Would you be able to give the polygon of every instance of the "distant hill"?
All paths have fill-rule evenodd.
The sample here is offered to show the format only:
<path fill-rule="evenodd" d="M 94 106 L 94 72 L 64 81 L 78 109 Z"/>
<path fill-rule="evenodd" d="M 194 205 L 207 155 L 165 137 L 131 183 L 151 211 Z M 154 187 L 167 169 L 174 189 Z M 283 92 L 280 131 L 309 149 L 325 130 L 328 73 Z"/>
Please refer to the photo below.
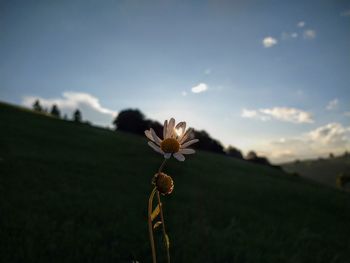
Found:
<path fill-rule="evenodd" d="M 339 174 L 344 173 L 350 173 L 350 155 L 344 155 L 340 156 L 331 158 L 322 158 L 314 160 L 297 161 L 281 165 L 285 171 L 292 173 L 297 173 L 303 177 L 316 181 L 320 183 L 336 187 L 336 178 Z"/>
<path fill-rule="evenodd" d="M 147 200 L 152 188 L 150 184 L 152 177 L 162 160 L 161 156 L 148 147 L 146 138 L 59 119 L 2 103 L 0 103 L 0 253 L 2 262 L 130 262 L 134 260 L 141 262 L 151 262 L 147 228 Z M 164 210 L 171 246 L 172 262 L 247 262 L 289 263 L 296 262 L 348 262 L 350 255 L 350 195 L 297 177 L 290 176 L 280 170 L 208 152 L 199 152 L 181 164 L 172 158 L 164 169 L 175 180 L 175 189 L 171 196 L 163 197 Z M 163 262 L 160 236 L 158 232 L 159 263 Z"/>

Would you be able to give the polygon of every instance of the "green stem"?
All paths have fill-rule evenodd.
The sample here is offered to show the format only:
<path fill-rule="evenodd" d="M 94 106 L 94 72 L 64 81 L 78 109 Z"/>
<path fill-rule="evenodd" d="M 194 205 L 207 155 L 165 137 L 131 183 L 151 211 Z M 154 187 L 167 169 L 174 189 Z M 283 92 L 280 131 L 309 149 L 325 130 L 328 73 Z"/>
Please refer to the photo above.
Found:
<path fill-rule="evenodd" d="M 162 207 L 161 202 L 159 191 L 157 191 L 157 196 L 160 209 L 160 213 L 162 225 L 162 230 L 164 238 L 165 243 L 166 243 L 165 247 L 166 247 L 167 258 L 167 262 L 170 263 L 170 255 L 169 248 L 168 237 L 166 233 L 164 217 L 163 216 L 163 211 Z"/>
<path fill-rule="evenodd" d="M 163 214 L 159 191 L 157 191 L 156 187 L 154 187 L 149 198 L 148 205 L 148 220 L 149 236 L 151 245 L 152 255 L 152 262 L 155 263 L 157 262 L 156 257 L 156 253 L 154 241 L 153 228 L 151 216 L 153 207 L 153 201 L 155 193 L 157 192 L 157 197 L 160 210 L 160 213 L 162 225 L 164 240 L 168 240 L 165 228 L 165 224 Z M 164 159 L 158 170 L 158 173 L 161 173 L 164 167 L 167 160 L 168 159 Z M 167 262 L 170 263 L 170 256 L 168 243 L 166 244 L 167 254 Z"/>
<path fill-rule="evenodd" d="M 149 236 L 151 245 L 152 255 L 152 262 L 155 263 L 157 262 L 156 257 L 156 252 L 154 243 L 153 230 L 152 222 L 151 217 L 153 205 L 153 200 L 155 192 L 159 192 L 156 189 L 156 187 L 154 187 L 149 198 L 148 205 L 148 220 Z"/>
<path fill-rule="evenodd" d="M 158 170 L 158 173 L 162 173 L 161 172 L 164 167 L 167 160 L 167 159 L 164 158 L 164 159 L 161 165 Z"/>
<path fill-rule="evenodd" d="M 165 223 L 163 213 L 159 191 L 157 191 L 157 196 L 158 202 L 160 209 L 160 213 L 162 225 L 162 229 L 164 240 L 166 243 L 167 261 L 169 263 L 170 263 L 170 254 L 169 250 L 168 237 L 166 233 Z M 166 163 L 167 159 L 164 158 L 164 159 L 160 167 L 159 168 L 158 173 L 161 173 Z"/>

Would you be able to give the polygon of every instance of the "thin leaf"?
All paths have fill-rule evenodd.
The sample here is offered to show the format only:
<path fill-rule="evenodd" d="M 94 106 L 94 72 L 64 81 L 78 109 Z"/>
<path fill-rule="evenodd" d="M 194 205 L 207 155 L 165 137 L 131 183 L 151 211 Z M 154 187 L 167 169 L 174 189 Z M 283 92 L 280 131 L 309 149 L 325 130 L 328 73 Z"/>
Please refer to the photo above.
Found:
<path fill-rule="evenodd" d="M 151 221 L 152 221 L 158 216 L 160 212 L 160 208 L 159 203 L 156 208 L 155 208 L 151 214 Z"/>
<path fill-rule="evenodd" d="M 154 225 L 153 228 L 154 230 L 163 223 L 161 221 L 157 221 Z"/>

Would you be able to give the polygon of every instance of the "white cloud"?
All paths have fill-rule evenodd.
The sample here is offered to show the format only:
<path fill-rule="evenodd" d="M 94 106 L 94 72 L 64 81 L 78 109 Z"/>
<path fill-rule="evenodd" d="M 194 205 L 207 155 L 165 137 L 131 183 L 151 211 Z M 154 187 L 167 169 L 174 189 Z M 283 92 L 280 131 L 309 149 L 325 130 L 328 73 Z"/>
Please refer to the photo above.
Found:
<path fill-rule="evenodd" d="M 310 40 L 315 38 L 316 36 L 316 31 L 311 29 L 306 29 L 308 30 L 304 30 L 303 35 L 304 39 L 306 39 Z"/>
<path fill-rule="evenodd" d="M 262 40 L 262 43 L 265 48 L 269 48 L 272 47 L 278 43 L 277 39 L 274 38 L 270 36 L 266 37 Z"/>
<path fill-rule="evenodd" d="M 259 113 L 255 110 L 253 110 L 243 109 L 241 115 L 241 117 L 246 118 L 253 118 L 257 116 L 258 114 Z"/>
<path fill-rule="evenodd" d="M 297 26 L 301 28 L 305 26 L 305 22 L 303 21 L 299 21 L 297 24 Z"/>
<path fill-rule="evenodd" d="M 289 122 L 298 123 L 312 123 L 313 121 L 312 116 L 310 113 L 297 109 L 293 108 L 281 107 L 273 107 L 275 108 L 267 109 L 261 109 L 260 111 L 265 114 L 267 115 L 271 115 L 273 117 L 278 120 Z"/>
<path fill-rule="evenodd" d="M 344 127 L 339 123 L 329 123 L 329 124 L 319 127 L 312 131 L 307 134 L 307 135 L 312 141 L 324 144 L 325 145 L 331 144 L 334 145 L 341 145 L 347 142 L 350 138 L 350 127 Z"/>
<path fill-rule="evenodd" d="M 106 108 L 101 106 L 98 98 L 88 93 L 68 91 L 63 93 L 61 98 L 45 98 L 37 96 L 25 96 L 22 101 L 22 105 L 29 107 L 33 105 L 34 101 L 38 99 L 43 107 L 50 109 L 54 103 L 56 104 L 62 112 L 70 116 L 78 107 L 82 112 L 83 118 L 91 121 L 95 124 L 104 126 L 111 125 L 111 121 L 117 114 L 117 112 Z"/>
<path fill-rule="evenodd" d="M 339 123 L 330 123 L 295 137 L 285 138 L 268 142 L 264 145 L 265 149 L 269 149 L 269 153 L 266 154 L 269 158 L 276 162 L 282 162 L 291 161 L 296 159 L 315 158 L 322 156 L 328 156 L 331 152 L 334 154 L 341 154 L 350 149 L 350 126 L 346 127 Z"/>
<path fill-rule="evenodd" d="M 339 103 L 338 99 L 334 99 L 330 101 L 329 102 L 326 107 L 327 110 L 333 110 L 337 108 Z"/>
<path fill-rule="evenodd" d="M 273 119 L 287 122 L 296 123 L 313 123 L 314 121 L 312 117 L 311 113 L 300 110 L 295 108 L 281 107 L 276 107 L 272 108 L 268 108 L 256 110 L 252 110 L 244 109 L 242 110 L 241 117 L 246 118 L 253 118 L 265 121 Z"/>
<path fill-rule="evenodd" d="M 340 16 L 344 16 L 345 17 L 350 16 L 350 9 L 348 10 L 347 10 L 343 12 L 340 13 Z"/>
<path fill-rule="evenodd" d="M 193 87 L 192 87 L 191 91 L 194 93 L 198 93 L 205 92 L 207 89 L 208 91 L 208 85 L 204 83 L 199 83 L 199 84 Z"/>

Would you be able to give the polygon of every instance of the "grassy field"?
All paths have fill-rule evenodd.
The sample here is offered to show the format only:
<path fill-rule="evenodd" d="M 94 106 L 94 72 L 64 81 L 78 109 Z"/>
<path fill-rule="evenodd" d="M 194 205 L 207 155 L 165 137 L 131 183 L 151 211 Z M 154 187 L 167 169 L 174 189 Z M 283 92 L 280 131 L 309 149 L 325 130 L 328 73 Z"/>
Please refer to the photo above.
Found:
<path fill-rule="evenodd" d="M 151 262 L 146 213 L 148 196 L 151 190 L 151 178 L 163 159 L 146 145 L 146 138 L 56 119 L 0 103 L 0 253 L 2 262 L 130 262 L 134 259 L 140 262 Z M 350 198 L 348 194 L 295 177 L 289 176 L 278 170 L 206 152 L 200 152 L 181 163 L 173 159 L 165 166 L 165 171 L 174 177 L 175 189 L 171 196 L 163 198 L 168 231 L 171 243 L 172 262 L 264 262 L 268 263 L 295 262 L 350 262 Z M 162 251 L 161 233 L 156 233 L 160 255 Z"/>
<path fill-rule="evenodd" d="M 295 162 L 288 163 L 282 165 L 285 170 L 289 172 L 295 172 L 306 178 L 317 181 L 317 182 L 336 187 L 336 179 L 339 174 L 344 173 L 350 173 L 350 155 L 348 156 L 340 156 L 332 158 L 314 160 L 310 160 Z M 350 190 L 348 185 L 346 189 Z"/>

